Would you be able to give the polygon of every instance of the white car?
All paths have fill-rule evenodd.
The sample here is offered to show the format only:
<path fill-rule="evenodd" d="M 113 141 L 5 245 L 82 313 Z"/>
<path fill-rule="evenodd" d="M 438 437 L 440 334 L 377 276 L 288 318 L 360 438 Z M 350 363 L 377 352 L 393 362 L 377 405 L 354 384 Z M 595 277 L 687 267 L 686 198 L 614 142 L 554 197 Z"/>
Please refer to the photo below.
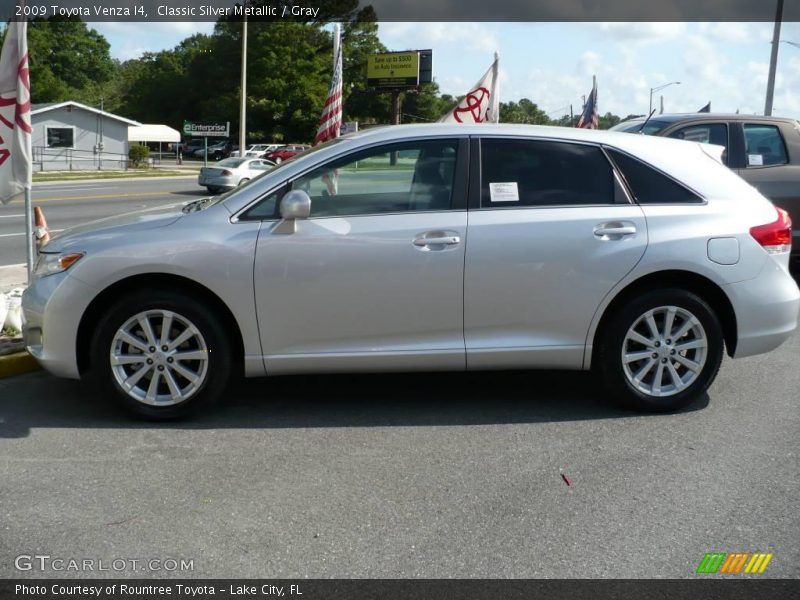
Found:
<path fill-rule="evenodd" d="M 198 178 L 198 184 L 207 188 L 210 193 L 219 193 L 220 191 L 232 189 L 247 182 L 257 176 L 276 165 L 270 161 L 259 159 L 237 158 L 227 158 L 209 167 L 201 168 Z"/>
<path fill-rule="evenodd" d="M 269 152 L 281 146 L 280 144 L 270 144 L 261 143 L 257 144 L 252 144 L 246 147 L 244 157 L 261 157 L 265 152 Z M 240 156 L 240 152 L 236 150 L 230 153 L 229 157 L 235 158 Z"/>

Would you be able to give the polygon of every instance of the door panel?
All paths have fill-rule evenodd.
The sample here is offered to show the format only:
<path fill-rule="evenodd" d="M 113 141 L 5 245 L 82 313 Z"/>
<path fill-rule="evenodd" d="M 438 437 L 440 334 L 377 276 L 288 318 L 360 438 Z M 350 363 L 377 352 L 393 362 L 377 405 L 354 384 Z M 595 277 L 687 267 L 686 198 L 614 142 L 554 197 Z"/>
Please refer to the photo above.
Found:
<path fill-rule="evenodd" d="M 412 368 L 464 369 L 463 312 L 463 267 L 467 217 L 464 211 L 308 219 L 298 222 L 295 234 L 272 234 L 268 223 L 262 228 L 257 247 L 255 269 L 256 302 L 267 373 L 315 370 L 347 370 L 348 365 L 357 370 L 386 370 Z M 419 245 L 414 241 L 430 232 L 458 238 L 458 243 Z"/>
<path fill-rule="evenodd" d="M 641 208 L 634 205 L 615 205 L 611 206 L 485 210 L 470 213 L 465 278 L 465 336 L 468 369 L 514 366 L 581 368 L 585 341 L 592 317 L 604 297 L 636 264 L 644 253 L 647 242 L 646 223 Z M 606 235 L 596 229 L 601 225 L 613 233 Z"/>

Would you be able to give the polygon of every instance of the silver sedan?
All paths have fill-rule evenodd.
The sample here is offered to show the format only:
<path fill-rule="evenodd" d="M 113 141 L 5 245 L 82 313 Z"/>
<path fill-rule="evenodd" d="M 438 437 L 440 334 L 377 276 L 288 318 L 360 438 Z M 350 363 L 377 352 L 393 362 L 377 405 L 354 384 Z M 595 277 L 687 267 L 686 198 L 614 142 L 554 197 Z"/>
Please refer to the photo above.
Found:
<path fill-rule="evenodd" d="M 231 189 L 246 183 L 276 165 L 273 162 L 261 159 L 245 158 L 227 158 L 209 167 L 202 167 L 198 176 L 198 184 L 207 188 L 209 192 L 214 193 Z"/>
<path fill-rule="evenodd" d="M 108 398 L 147 418 L 173 418 L 224 396 L 230 377 L 313 373 L 555 368 L 595 371 L 610 399 L 640 411 L 676 410 L 710 387 L 725 352 L 735 358 L 769 352 L 786 340 L 797 326 L 800 292 L 788 271 L 792 227 L 789 218 L 720 162 L 721 147 L 620 133 L 525 126 L 436 124 L 378 128 L 323 144 L 223 195 L 104 220 L 59 234 L 40 253 L 34 281 L 22 299 L 28 350 L 54 375 L 93 380 Z"/>

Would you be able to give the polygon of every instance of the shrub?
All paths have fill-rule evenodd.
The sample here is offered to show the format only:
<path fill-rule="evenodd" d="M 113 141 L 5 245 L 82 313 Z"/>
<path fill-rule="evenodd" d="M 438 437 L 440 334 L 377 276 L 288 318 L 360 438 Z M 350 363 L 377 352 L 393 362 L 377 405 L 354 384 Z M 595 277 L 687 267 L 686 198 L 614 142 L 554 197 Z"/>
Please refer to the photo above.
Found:
<path fill-rule="evenodd" d="M 149 148 L 143 145 L 135 144 L 130 147 L 129 154 L 130 166 L 134 168 L 138 168 L 146 165 L 149 157 Z"/>

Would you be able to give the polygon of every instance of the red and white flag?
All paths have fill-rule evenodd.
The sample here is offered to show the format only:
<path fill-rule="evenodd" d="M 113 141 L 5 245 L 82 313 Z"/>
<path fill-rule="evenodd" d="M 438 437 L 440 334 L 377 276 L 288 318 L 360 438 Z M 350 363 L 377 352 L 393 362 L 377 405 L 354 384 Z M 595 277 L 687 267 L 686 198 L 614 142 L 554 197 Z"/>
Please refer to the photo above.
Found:
<path fill-rule="evenodd" d="M 342 121 L 342 49 L 340 27 L 336 24 L 334 34 L 334 67 L 332 80 L 322 114 L 319 127 L 313 143 L 318 144 L 339 137 Z"/>
<path fill-rule="evenodd" d="M 26 32 L 27 25 L 25 21 L 11 21 L 8 26 L 0 57 L 0 202 L 6 203 L 25 193 L 25 189 L 30 189 L 32 173 L 31 122 L 30 117 L 31 103 Z"/>
<path fill-rule="evenodd" d="M 443 123 L 481 123 L 488 122 L 499 123 L 499 57 L 495 53 L 495 60 L 489 69 L 479 81 L 455 107 L 438 120 Z"/>

